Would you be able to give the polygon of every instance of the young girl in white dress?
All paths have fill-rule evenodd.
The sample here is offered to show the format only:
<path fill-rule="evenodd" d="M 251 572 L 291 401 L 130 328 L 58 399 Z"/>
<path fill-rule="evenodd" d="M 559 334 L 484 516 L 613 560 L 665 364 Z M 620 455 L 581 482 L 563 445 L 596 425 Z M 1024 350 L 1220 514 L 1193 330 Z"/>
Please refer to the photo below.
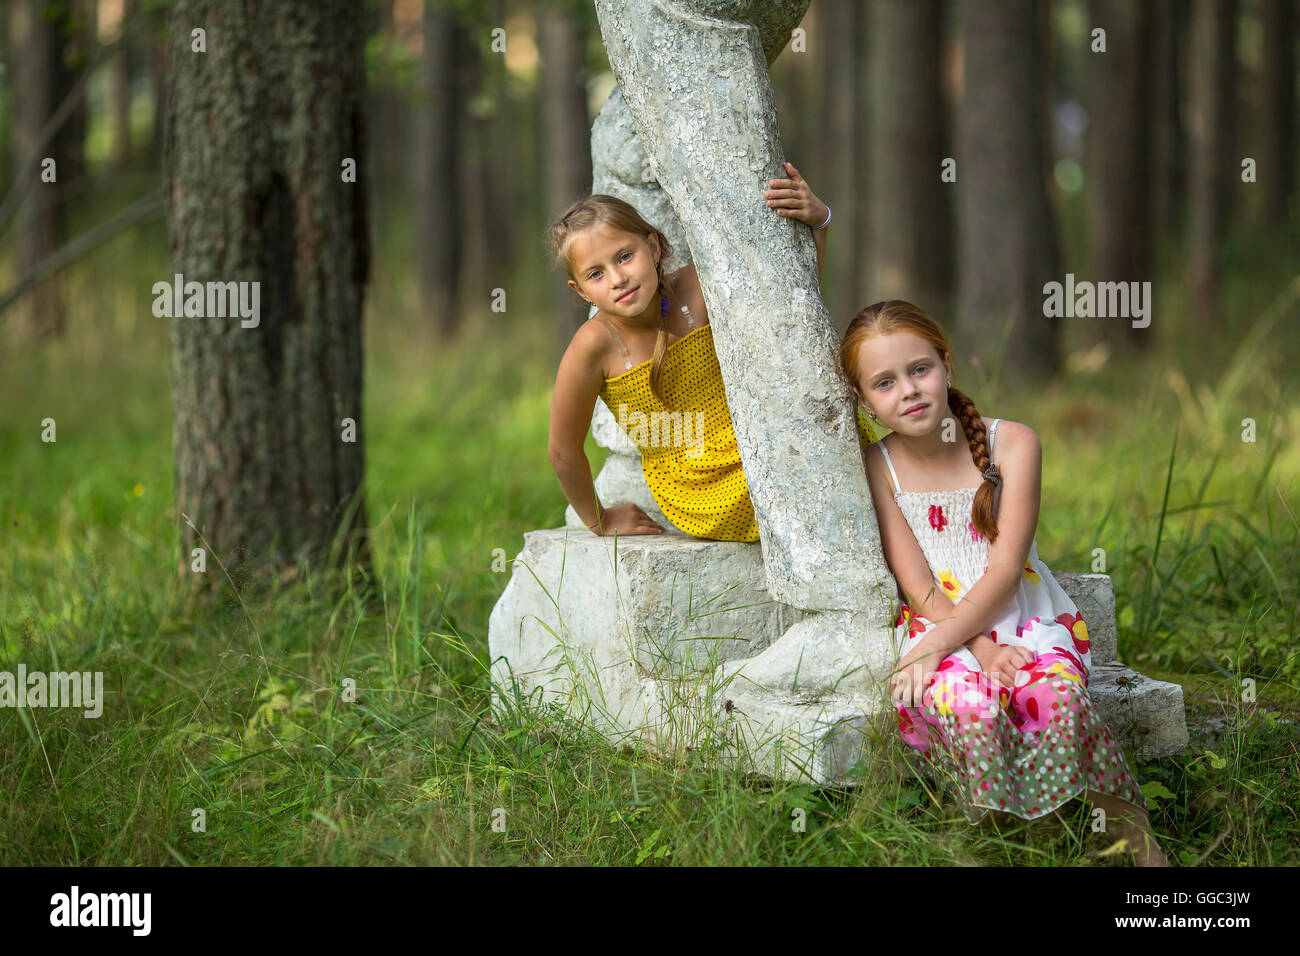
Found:
<path fill-rule="evenodd" d="M 1086 622 L 1037 554 L 1035 533 L 1040 504 L 1041 446 L 1032 427 L 1011 421 L 983 419 L 970 398 L 951 386 L 951 355 L 941 326 L 916 306 L 894 299 L 865 308 L 849 325 L 840 348 L 841 367 L 871 419 L 893 433 L 863 449 L 885 556 L 905 600 L 897 623 L 902 654 L 890 683 L 902 738 L 955 781 L 967 820 L 975 824 L 992 809 L 1035 820 L 1079 795 L 1106 811 L 1107 831 L 1136 848 L 1138 865 L 1168 865 L 1150 830 L 1145 799 L 1109 729 L 1094 711 L 1087 689 L 1091 658 Z"/>

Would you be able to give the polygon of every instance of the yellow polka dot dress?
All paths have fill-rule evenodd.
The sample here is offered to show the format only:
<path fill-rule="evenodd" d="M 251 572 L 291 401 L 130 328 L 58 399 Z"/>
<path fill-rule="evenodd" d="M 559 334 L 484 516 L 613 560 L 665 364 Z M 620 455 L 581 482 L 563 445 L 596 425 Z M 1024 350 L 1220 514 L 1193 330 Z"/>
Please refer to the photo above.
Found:
<path fill-rule="evenodd" d="M 667 348 L 661 382 L 666 404 L 655 397 L 650 388 L 651 361 L 646 361 L 614 378 L 606 379 L 599 395 L 640 452 L 646 484 L 666 517 L 680 530 L 695 537 L 717 540 L 758 542 L 759 533 L 714 347 L 711 322 L 691 331 Z M 877 439 L 859 407 L 856 418 L 861 441 L 869 443 Z"/>

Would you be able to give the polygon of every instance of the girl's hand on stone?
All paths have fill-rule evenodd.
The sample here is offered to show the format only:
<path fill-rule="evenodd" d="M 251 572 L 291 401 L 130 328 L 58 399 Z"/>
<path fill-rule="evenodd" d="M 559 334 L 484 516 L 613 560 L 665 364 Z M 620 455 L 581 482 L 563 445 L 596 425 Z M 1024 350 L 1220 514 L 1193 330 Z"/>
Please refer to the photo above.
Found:
<path fill-rule="evenodd" d="M 661 534 L 665 529 L 650 518 L 646 512 L 634 503 L 629 502 L 602 509 L 601 516 L 595 524 L 588 528 L 599 536 L 624 535 Z"/>

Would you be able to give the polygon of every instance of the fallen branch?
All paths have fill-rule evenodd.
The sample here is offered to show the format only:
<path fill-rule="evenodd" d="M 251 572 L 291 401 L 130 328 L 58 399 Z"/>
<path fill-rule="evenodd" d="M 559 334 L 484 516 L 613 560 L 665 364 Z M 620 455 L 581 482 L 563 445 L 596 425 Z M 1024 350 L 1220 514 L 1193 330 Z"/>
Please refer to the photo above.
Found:
<path fill-rule="evenodd" d="M 164 208 L 164 196 L 160 191 L 138 200 L 109 219 L 75 238 L 31 268 L 10 291 L 0 297 L 0 317 L 13 304 L 40 282 L 74 262 L 117 234 L 140 223 L 162 215 Z"/>

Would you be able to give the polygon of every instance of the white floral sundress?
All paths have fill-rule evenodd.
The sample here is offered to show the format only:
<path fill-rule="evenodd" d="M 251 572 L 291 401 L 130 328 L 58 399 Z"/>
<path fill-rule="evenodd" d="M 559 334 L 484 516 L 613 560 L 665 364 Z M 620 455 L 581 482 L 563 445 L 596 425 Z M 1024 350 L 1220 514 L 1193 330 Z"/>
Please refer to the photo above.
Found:
<path fill-rule="evenodd" d="M 1091 658 L 1087 628 L 1076 606 L 1038 556 L 1035 535 L 1018 588 L 987 631 L 997 643 L 1026 647 L 1036 659 L 1018 670 L 1014 688 L 994 686 L 969 648 L 961 647 L 945 656 L 923 696 L 921 709 L 897 704 L 899 732 L 908 745 L 929 757 L 956 786 L 967 820 L 975 825 L 991 810 L 1002 810 L 1030 820 L 1046 815 L 1086 790 L 1109 794 L 1147 810 L 1145 799 L 1109 729 L 1095 711 L 1087 691 Z M 987 569 L 989 542 L 970 522 L 976 487 L 936 492 L 903 492 L 883 440 L 876 442 L 888 465 L 896 491 L 895 498 L 931 568 L 935 585 L 957 604 Z M 935 624 L 903 605 L 896 623 L 901 659 Z M 987 435 L 991 459 L 998 421 L 993 419 Z"/>

